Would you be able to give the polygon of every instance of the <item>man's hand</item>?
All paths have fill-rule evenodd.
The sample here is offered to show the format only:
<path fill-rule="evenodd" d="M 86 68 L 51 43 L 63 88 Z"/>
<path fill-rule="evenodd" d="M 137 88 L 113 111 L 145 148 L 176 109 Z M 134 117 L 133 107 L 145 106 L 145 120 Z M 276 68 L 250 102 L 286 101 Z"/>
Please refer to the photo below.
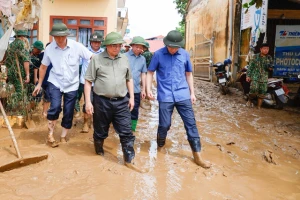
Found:
<path fill-rule="evenodd" d="M 152 91 L 147 91 L 147 96 L 149 100 L 155 100 L 154 95 L 153 97 Z"/>
<path fill-rule="evenodd" d="M 145 90 L 142 90 L 141 93 L 141 98 L 144 99 L 146 98 L 146 94 Z"/>
<path fill-rule="evenodd" d="M 92 115 L 94 112 L 93 106 L 91 102 L 86 102 L 85 109 L 86 109 L 86 113 L 90 115 Z"/>
<path fill-rule="evenodd" d="M 24 81 L 26 84 L 30 82 L 30 77 L 31 76 L 27 75 L 25 81 Z"/>
<path fill-rule="evenodd" d="M 34 90 L 32 94 L 32 96 L 34 96 L 38 95 L 41 89 L 41 85 L 39 84 L 37 84 L 34 89 Z"/>
<path fill-rule="evenodd" d="M 251 78 L 250 77 L 246 77 L 246 81 L 249 82 L 251 81 Z"/>
<path fill-rule="evenodd" d="M 129 100 L 128 106 L 131 112 L 133 110 L 134 106 L 134 97 L 130 97 Z"/>
<path fill-rule="evenodd" d="M 191 94 L 191 101 L 193 105 L 196 101 L 196 98 L 194 94 Z"/>

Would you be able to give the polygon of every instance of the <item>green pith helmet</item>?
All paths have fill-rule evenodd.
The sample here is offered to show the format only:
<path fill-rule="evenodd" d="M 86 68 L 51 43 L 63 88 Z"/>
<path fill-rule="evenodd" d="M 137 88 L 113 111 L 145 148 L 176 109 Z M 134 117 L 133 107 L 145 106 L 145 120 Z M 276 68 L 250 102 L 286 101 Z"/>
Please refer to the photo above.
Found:
<path fill-rule="evenodd" d="M 42 42 L 38 40 L 33 43 L 33 47 L 34 47 L 42 51 L 43 49 L 44 51 L 44 46 Z"/>
<path fill-rule="evenodd" d="M 102 42 L 103 41 L 103 37 L 100 33 L 96 32 L 94 32 L 94 33 L 90 35 L 89 41 L 94 42 Z"/>
<path fill-rule="evenodd" d="M 145 47 L 149 49 L 150 47 L 149 43 L 146 41 L 145 42 Z"/>
<path fill-rule="evenodd" d="M 28 35 L 28 31 L 26 30 L 15 30 L 15 37 L 21 36 L 30 37 Z"/>
<path fill-rule="evenodd" d="M 64 23 L 57 23 L 53 25 L 50 33 L 51 36 L 66 36 L 70 34 L 70 32 L 67 27 Z"/>
<path fill-rule="evenodd" d="M 121 34 L 120 34 L 116 32 L 112 32 L 108 34 L 107 34 L 105 38 L 105 39 L 102 44 L 105 46 L 113 44 L 121 44 L 125 43 L 125 42 L 122 37 Z"/>
<path fill-rule="evenodd" d="M 163 41 L 166 46 L 173 47 L 177 47 L 179 48 L 184 47 L 184 41 L 182 36 L 180 32 L 176 30 L 173 30 L 169 32 L 166 37 L 164 37 Z"/>
<path fill-rule="evenodd" d="M 139 36 L 135 36 L 137 37 L 133 37 L 133 39 L 130 44 L 132 46 L 134 44 L 142 45 L 145 46 L 145 42 L 146 42 L 144 38 Z"/>

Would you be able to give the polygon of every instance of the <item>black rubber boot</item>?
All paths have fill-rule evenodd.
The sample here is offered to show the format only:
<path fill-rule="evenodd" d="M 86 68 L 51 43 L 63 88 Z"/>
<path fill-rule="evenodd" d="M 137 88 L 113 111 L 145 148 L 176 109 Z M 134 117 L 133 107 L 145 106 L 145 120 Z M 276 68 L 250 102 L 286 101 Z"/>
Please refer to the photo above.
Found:
<path fill-rule="evenodd" d="M 123 154 L 124 160 L 124 162 L 129 163 L 131 163 L 133 159 L 135 156 L 135 152 L 133 147 L 134 143 L 134 141 L 123 141 L 121 142 Z"/>
<path fill-rule="evenodd" d="M 134 138 L 126 139 L 122 138 L 121 141 L 122 148 L 124 161 L 124 165 L 130 169 L 131 169 L 140 173 L 145 173 L 146 171 L 140 169 L 134 165 L 134 161 L 133 160 L 135 156 L 134 145 Z"/>
<path fill-rule="evenodd" d="M 96 140 L 98 141 L 94 140 L 94 145 L 96 154 L 103 156 L 104 154 L 103 143 L 104 145 L 104 139 L 100 140 Z"/>
<path fill-rule="evenodd" d="M 204 168 L 206 168 L 206 169 L 211 167 L 211 164 L 210 163 L 203 160 L 200 152 L 201 151 L 201 147 L 200 138 L 198 138 L 194 139 L 188 140 L 192 150 L 195 163 L 200 166 Z"/>
<path fill-rule="evenodd" d="M 165 145 L 166 139 L 167 138 L 160 138 L 159 134 L 157 134 L 157 143 L 158 147 L 163 147 Z"/>

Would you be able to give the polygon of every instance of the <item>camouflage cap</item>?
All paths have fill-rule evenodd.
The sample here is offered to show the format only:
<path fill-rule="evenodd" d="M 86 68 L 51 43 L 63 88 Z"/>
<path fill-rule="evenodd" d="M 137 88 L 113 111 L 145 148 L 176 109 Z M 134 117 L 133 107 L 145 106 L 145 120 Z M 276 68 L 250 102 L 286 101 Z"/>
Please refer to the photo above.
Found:
<path fill-rule="evenodd" d="M 20 36 L 30 37 L 28 35 L 28 31 L 26 30 L 15 30 L 15 37 Z"/>
<path fill-rule="evenodd" d="M 150 47 L 149 43 L 146 41 L 145 42 L 145 47 L 149 49 Z"/>
<path fill-rule="evenodd" d="M 34 47 L 40 50 L 44 50 L 44 46 L 42 42 L 38 40 L 33 43 L 33 47 Z"/>

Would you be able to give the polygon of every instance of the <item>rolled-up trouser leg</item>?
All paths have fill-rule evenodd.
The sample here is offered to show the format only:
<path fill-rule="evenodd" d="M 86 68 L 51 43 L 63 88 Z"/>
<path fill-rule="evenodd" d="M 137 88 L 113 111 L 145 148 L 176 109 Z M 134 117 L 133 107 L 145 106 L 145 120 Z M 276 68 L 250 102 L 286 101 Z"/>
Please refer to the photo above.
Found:
<path fill-rule="evenodd" d="M 67 129 L 70 129 L 72 127 L 72 123 L 73 119 L 74 111 L 77 95 L 77 89 L 76 91 L 72 91 L 65 93 L 64 92 L 64 96 L 63 101 L 64 99 L 63 108 L 63 116 L 61 124 L 61 126 Z"/>

